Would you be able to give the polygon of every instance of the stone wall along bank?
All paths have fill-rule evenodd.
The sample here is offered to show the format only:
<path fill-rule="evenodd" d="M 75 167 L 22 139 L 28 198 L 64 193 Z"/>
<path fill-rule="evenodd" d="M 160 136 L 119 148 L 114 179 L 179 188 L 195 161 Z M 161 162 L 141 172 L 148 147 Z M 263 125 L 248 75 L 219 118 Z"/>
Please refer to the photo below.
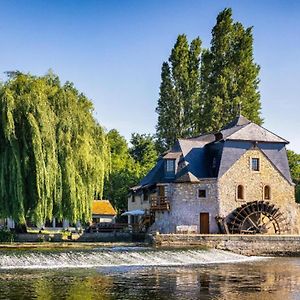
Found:
<path fill-rule="evenodd" d="M 218 235 L 206 235 L 194 234 L 190 235 L 178 234 L 158 234 L 152 236 L 152 242 L 154 246 L 161 247 L 177 247 L 181 248 L 198 247 L 204 247 L 213 248 L 230 251 L 240 254 L 251 256 L 253 255 L 262 256 L 300 256 L 300 235 Z"/>

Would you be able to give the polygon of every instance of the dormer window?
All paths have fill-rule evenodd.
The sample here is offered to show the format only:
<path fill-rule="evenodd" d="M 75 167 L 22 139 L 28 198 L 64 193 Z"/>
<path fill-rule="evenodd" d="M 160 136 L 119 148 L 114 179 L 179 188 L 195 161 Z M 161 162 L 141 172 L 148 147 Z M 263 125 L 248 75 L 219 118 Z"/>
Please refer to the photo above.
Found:
<path fill-rule="evenodd" d="M 175 173 L 175 160 L 173 159 L 167 159 L 166 162 L 166 171 L 167 175 L 174 175 Z"/>

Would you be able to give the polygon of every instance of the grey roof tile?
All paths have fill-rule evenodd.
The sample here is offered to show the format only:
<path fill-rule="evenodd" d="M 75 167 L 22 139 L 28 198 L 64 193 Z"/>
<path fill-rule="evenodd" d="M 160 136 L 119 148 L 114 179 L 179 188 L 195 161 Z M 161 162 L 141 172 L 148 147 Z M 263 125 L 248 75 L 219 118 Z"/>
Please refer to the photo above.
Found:
<path fill-rule="evenodd" d="M 243 126 L 242 126 L 237 130 L 231 134 L 227 135 L 225 139 L 238 140 L 254 141 L 267 142 L 271 142 L 288 143 L 286 140 L 269 131 L 262 127 L 254 123 L 250 123 Z"/>

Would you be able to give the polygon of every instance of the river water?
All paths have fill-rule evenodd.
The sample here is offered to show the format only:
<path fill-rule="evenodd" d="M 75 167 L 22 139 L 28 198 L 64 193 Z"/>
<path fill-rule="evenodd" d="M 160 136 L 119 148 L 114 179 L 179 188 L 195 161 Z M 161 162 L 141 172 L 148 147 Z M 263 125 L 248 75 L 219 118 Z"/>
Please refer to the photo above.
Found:
<path fill-rule="evenodd" d="M 278 299 L 282 300 L 295 299 L 300 299 L 300 258 L 265 258 L 253 257 L 249 258 L 244 256 L 217 250 L 156 250 L 149 248 L 98 248 L 90 250 L 24 251 L 0 251 L 0 299 L 130 299 L 251 299 Z"/>

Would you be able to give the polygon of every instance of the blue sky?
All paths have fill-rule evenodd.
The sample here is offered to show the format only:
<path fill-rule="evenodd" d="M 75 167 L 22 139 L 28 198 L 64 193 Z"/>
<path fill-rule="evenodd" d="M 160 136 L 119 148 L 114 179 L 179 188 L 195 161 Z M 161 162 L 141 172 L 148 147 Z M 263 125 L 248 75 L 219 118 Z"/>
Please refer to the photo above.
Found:
<path fill-rule="evenodd" d="M 18 70 L 38 75 L 45 74 L 50 67 L 63 80 L 73 81 L 78 89 L 86 94 L 95 103 L 95 116 L 107 129 L 116 128 L 129 140 L 131 132 L 154 133 L 157 116 L 155 110 L 159 91 L 161 63 L 167 59 L 178 34 L 185 33 L 190 40 L 198 36 L 202 39 L 204 48 L 209 46 L 211 31 L 218 13 L 227 6 L 233 9 L 234 19 L 241 22 L 246 26 L 254 26 L 254 46 L 255 60 L 261 67 L 260 77 L 261 81 L 260 86 L 262 105 L 262 114 L 265 120 L 264 127 L 282 136 L 291 142 L 289 148 L 300 153 L 300 111 L 299 107 L 300 87 L 300 1 L 254 1 L 187 0 L 117 1 L 108 0 L 104 1 L 49 1 L 0 1 L 0 35 L 1 39 L 0 62 L 0 78 L 5 79 L 4 70 Z"/>

